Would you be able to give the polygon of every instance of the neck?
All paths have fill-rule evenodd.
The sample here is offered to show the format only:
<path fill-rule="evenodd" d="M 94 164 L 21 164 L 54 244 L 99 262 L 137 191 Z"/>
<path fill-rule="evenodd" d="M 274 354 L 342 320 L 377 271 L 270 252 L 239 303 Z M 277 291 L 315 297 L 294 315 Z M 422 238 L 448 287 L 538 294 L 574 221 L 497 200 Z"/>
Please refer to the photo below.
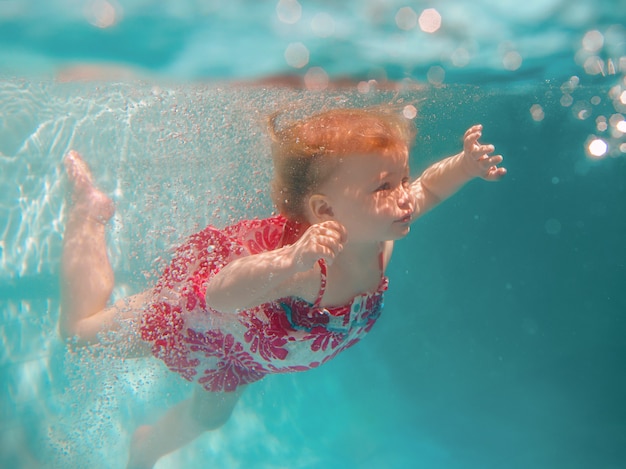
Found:
<path fill-rule="evenodd" d="M 381 249 L 381 242 L 352 242 L 348 241 L 344 246 L 344 248 L 337 257 L 336 262 L 339 261 L 340 265 L 344 263 L 353 265 L 366 262 L 373 256 L 378 256 Z"/>

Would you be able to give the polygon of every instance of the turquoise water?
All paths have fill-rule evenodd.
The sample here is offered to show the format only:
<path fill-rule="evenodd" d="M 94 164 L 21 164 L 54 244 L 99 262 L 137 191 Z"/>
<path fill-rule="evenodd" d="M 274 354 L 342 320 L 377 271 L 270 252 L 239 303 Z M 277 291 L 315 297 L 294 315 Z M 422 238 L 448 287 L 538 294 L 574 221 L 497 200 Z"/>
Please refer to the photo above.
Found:
<path fill-rule="evenodd" d="M 382 318 L 364 341 L 319 369 L 307 373 L 270 377 L 249 388 L 226 426 L 161 461 L 157 467 L 380 468 L 626 468 L 626 326 L 624 286 L 626 277 L 626 173 L 624 73 L 625 42 L 617 26 L 624 2 L 569 5 L 560 2 L 500 7 L 483 1 L 467 11 L 458 1 L 441 8 L 442 32 L 432 37 L 401 30 L 393 18 L 404 5 L 391 1 L 333 5 L 301 3 L 301 17 L 294 25 L 277 20 L 276 3 L 166 3 L 157 10 L 144 2 L 109 3 L 118 14 L 115 25 L 99 29 L 83 7 L 71 2 L 6 2 L 0 10 L 0 72 L 0 234 L 0 467 L 123 467 L 130 437 L 135 426 L 154 420 L 166 408 L 189 395 L 190 387 L 153 358 L 123 362 L 105 350 L 71 355 L 57 336 L 59 258 L 67 205 L 61 158 L 70 147 L 83 152 L 102 188 L 114 198 L 118 210 L 109 230 L 110 253 L 117 279 L 116 298 L 150 286 L 176 243 L 199 227 L 272 211 L 265 187 L 272 175 L 262 117 L 280 107 L 300 113 L 337 105 L 364 105 L 395 99 L 418 103 L 418 139 L 411 163 L 415 173 L 438 158 L 458 151 L 462 132 L 475 121 L 483 123 L 486 137 L 506 158 L 508 177 L 498 184 L 472 182 L 457 196 L 415 224 L 410 237 L 398 244 L 388 272 L 391 282 Z M 227 82 L 306 72 L 322 66 L 331 78 L 349 75 L 357 82 L 374 77 L 421 82 L 397 94 L 395 90 L 363 93 L 353 89 L 316 91 L 235 86 Z M 86 61 L 132 68 L 134 77 L 120 80 L 120 70 L 95 73 L 99 81 L 61 83 L 55 77 Z M 334 17 L 336 48 L 306 28 L 320 11 Z M 301 41 L 310 51 L 310 63 L 298 70 L 285 64 L 285 46 Z M 513 70 L 518 56 L 500 53 L 504 43 L 524 60 Z M 481 19 L 480 27 L 470 28 L 462 18 Z M 462 57 L 461 47 L 473 58 L 460 68 Z M 409 47 L 413 41 L 425 41 L 432 47 Z M 232 48 L 223 39 L 220 33 L 232 34 Z M 388 54 L 407 42 L 400 55 Z M 413 5 L 416 15 L 427 6 Z"/>

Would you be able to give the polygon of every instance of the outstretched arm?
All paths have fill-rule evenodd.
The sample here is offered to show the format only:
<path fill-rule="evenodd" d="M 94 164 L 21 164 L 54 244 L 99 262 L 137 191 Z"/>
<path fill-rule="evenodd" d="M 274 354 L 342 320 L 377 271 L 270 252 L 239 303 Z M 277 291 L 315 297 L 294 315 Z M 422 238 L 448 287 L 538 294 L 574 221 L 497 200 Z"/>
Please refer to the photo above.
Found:
<path fill-rule="evenodd" d="M 414 218 L 419 217 L 438 204 L 452 195 L 470 180 L 478 177 L 490 181 L 500 180 L 506 173 L 506 169 L 498 166 L 503 160 L 502 155 L 489 155 L 495 150 L 494 146 L 489 144 L 485 145 L 479 143 L 478 139 L 482 136 L 482 125 L 474 125 L 467 130 L 464 136 L 463 151 L 456 155 L 444 159 L 427 168 L 411 185 L 411 190 L 416 200 L 416 209 Z"/>
<path fill-rule="evenodd" d="M 296 243 L 275 250 L 236 259 L 227 265 L 210 280 L 206 292 L 206 305 L 221 312 L 235 312 L 241 309 L 246 309 L 276 299 L 296 295 L 306 298 L 306 292 L 315 294 L 319 285 L 319 273 L 315 271 L 315 265 L 319 259 L 324 259 L 329 266 L 335 257 L 343 248 L 346 238 L 345 228 L 334 220 L 310 226 Z"/>

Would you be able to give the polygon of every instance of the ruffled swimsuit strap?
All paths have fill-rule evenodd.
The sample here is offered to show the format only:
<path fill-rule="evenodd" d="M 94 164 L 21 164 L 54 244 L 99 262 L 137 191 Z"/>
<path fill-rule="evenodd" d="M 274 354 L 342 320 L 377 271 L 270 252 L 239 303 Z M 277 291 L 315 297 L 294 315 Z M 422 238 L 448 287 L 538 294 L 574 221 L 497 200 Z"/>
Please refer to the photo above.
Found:
<path fill-rule="evenodd" d="M 320 288 L 318 294 L 314 303 L 314 308 L 319 308 L 321 304 L 323 296 L 324 295 L 327 283 L 327 267 L 326 263 L 324 259 L 318 259 L 318 263 L 320 270 Z"/>

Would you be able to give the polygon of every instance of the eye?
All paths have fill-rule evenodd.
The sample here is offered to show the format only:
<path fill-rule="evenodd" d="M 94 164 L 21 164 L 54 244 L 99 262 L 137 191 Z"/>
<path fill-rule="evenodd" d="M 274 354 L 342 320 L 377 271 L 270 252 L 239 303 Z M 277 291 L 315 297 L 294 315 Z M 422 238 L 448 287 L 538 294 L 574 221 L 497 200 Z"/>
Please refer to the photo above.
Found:
<path fill-rule="evenodd" d="M 391 184 L 388 182 L 383 182 L 376 190 L 376 192 L 391 190 Z"/>

